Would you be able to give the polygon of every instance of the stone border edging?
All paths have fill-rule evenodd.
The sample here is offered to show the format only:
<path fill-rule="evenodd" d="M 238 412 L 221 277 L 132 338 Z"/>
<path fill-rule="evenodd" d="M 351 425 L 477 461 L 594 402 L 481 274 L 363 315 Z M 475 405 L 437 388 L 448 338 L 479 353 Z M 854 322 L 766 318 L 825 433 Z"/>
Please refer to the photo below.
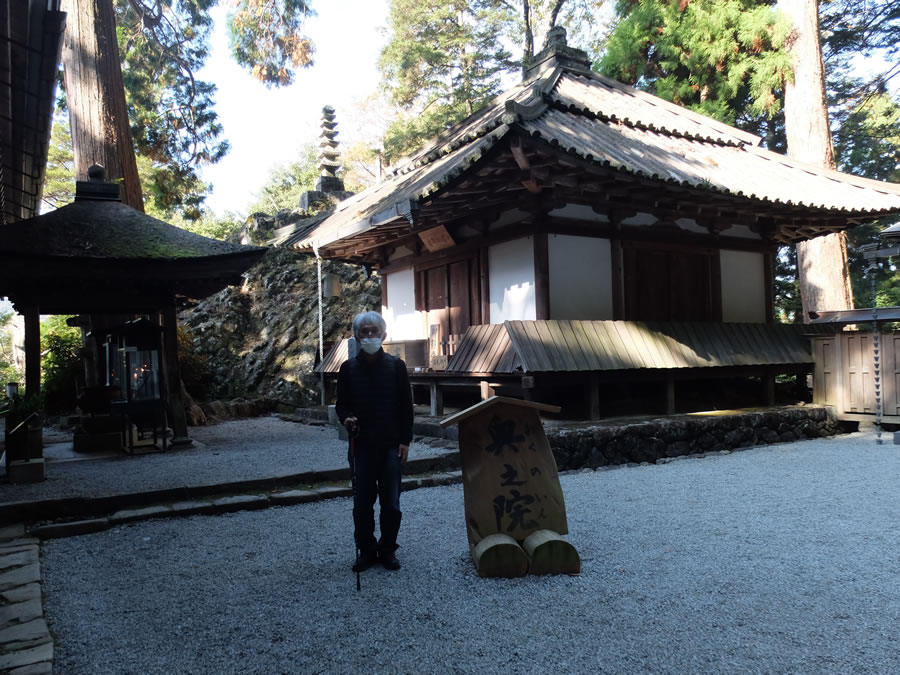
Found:
<path fill-rule="evenodd" d="M 65 517 L 82 517 L 106 514 L 125 508 L 145 506 L 167 502 L 187 501 L 205 496 L 255 491 L 273 491 L 280 487 L 350 480 L 349 468 L 320 471 L 313 471 L 262 479 L 255 479 L 225 483 L 160 489 L 136 493 L 126 493 L 101 497 L 74 497 L 0 504 L 0 526 L 9 523 L 49 520 Z M 412 460 L 407 463 L 405 471 L 413 473 L 437 472 L 459 467 L 459 452 L 454 452 L 438 456 Z"/>
<path fill-rule="evenodd" d="M 0 526 L 0 673 L 26 673 L 34 675 L 48 675 L 52 674 L 53 642 L 43 612 L 40 579 L 39 541 L 26 535 L 24 524 Z"/>
<path fill-rule="evenodd" d="M 239 494 L 210 499 L 197 499 L 167 503 L 159 503 L 136 508 L 123 508 L 99 518 L 41 524 L 28 529 L 30 535 L 42 540 L 94 533 L 122 524 L 155 518 L 201 515 L 213 515 L 305 503 L 335 498 L 352 496 L 352 488 L 348 486 L 323 486 L 308 490 L 298 489 L 254 495 Z M 462 470 L 457 470 L 424 477 L 410 476 L 402 480 L 403 491 L 462 482 Z"/>

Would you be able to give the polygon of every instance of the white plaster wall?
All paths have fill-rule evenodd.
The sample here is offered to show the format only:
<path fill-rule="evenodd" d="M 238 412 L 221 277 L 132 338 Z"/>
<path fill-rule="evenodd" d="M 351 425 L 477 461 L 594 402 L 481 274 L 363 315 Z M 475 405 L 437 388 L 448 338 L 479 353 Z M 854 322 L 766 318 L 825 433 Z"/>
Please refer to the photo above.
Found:
<path fill-rule="evenodd" d="M 657 217 L 651 214 L 641 212 L 622 220 L 621 224 L 626 225 L 638 226 L 651 225 L 655 224 L 659 221 Z"/>
<path fill-rule="evenodd" d="M 400 245 L 389 255 L 388 260 L 390 261 L 398 259 L 407 256 L 411 255 L 414 251 L 406 246 Z"/>
<path fill-rule="evenodd" d="M 724 322 L 738 322 L 761 323 L 766 322 L 766 309 L 765 268 L 764 255 L 760 253 L 726 250 L 721 250 L 720 255 L 722 294 L 722 316 Z"/>
<path fill-rule="evenodd" d="M 423 313 L 415 310 L 414 270 L 410 269 L 391 273 L 385 276 L 382 283 L 386 283 L 388 306 L 382 306 L 382 313 L 387 325 L 387 334 L 388 340 L 394 341 L 426 338 L 423 317 Z"/>
<path fill-rule="evenodd" d="M 731 227 L 721 232 L 722 236 L 738 237 L 748 239 L 754 239 L 758 240 L 761 239 L 761 235 L 755 232 L 745 225 L 732 225 Z"/>
<path fill-rule="evenodd" d="M 582 220 L 596 222 L 601 222 L 605 223 L 610 221 L 606 215 L 597 213 L 589 206 L 578 204 L 569 204 L 561 208 L 550 211 L 548 215 Z"/>
<path fill-rule="evenodd" d="M 680 218 L 675 220 L 675 223 L 680 229 L 707 235 L 711 233 L 708 228 L 698 225 L 693 219 L 685 218 Z"/>
<path fill-rule="evenodd" d="M 536 319 L 534 261 L 534 244 L 531 236 L 494 245 L 489 248 L 488 257 L 490 300 L 490 323 L 501 323 L 507 320 L 532 320 Z"/>
<path fill-rule="evenodd" d="M 530 213 L 517 209 L 511 209 L 511 210 L 503 212 L 494 222 L 489 225 L 489 230 L 493 230 L 501 227 L 521 221 L 532 216 Z"/>
<path fill-rule="evenodd" d="M 550 319 L 613 320 L 613 306 L 611 248 L 609 239 L 550 234 L 548 238 L 550 292 Z"/>

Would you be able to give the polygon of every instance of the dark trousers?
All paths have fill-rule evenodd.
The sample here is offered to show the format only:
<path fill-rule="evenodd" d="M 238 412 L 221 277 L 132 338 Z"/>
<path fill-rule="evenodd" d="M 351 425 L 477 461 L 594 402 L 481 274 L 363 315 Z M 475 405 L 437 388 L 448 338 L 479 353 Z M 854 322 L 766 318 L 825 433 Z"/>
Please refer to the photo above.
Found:
<path fill-rule="evenodd" d="M 396 542 L 402 516 L 399 504 L 402 471 L 397 446 L 381 449 L 374 449 L 357 444 L 355 448 L 355 467 L 356 479 L 355 496 L 353 512 L 355 540 L 361 552 L 377 552 L 393 553 L 398 547 Z M 380 540 L 375 540 L 374 505 L 377 497 L 380 504 Z M 349 457 L 352 471 L 354 457 Z"/>

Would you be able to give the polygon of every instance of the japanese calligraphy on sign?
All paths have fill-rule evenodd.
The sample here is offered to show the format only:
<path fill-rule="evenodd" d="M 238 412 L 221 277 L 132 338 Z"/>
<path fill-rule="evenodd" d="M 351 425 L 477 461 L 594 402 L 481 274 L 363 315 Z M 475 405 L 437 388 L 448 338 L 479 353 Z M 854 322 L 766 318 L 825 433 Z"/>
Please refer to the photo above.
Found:
<path fill-rule="evenodd" d="M 527 401 L 493 397 L 441 422 L 445 426 L 458 423 L 463 480 L 467 532 L 473 559 L 480 575 L 509 577 L 527 574 L 579 573 L 580 560 L 574 547 L 560 536 L 568 532 L 564 502 L 556 465 L 538 414 L 539 410 L 558 412 L 560 408 Z"/>
<path fill-rule="evenodd" d="M 531 533 L 540 529 L 550 529 L 560 533 L 567 532 L 565 508 L 556 465 L 536 409 L 519 405 L 517 401 L 501 401 L 460 422 L 460 442 L 466 510 L 469 538 L 472 545 L 490 534 L 506 534 L 521 542 Z"/>

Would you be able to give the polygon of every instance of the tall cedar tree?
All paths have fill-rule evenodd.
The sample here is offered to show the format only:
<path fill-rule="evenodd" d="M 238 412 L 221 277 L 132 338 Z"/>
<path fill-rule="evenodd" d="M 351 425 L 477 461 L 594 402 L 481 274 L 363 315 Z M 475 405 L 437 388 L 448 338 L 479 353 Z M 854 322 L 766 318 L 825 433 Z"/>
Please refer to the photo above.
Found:
<path fill-rule="evenodd" d="M 214 107 L 215 86 L 195 77 L 206 62 L 212 21 L 209 13 L 219 0 L 112 0 L 97 0 L 87 3 L 66 0 L 74 5 L 94 4 L 102 11 L 98 16 L 108 21 L 109 10 L 113 11 L 133 141 L 137 153 L 144 159 L 141 174 L 151 184 L 143 190 L 153 200 L 153 211 L 170 214 L 179 213 L 188 218 L 197 218 L 207 187 L 196 173 L 200 165 L 217 162 L 230 150 Z M 312 65 L 313 45 L 301 32 L 304 19 L 314 13 L 306 0 L 221 0 L 229 5 L 228 25 L 232 57 L 266 86 L 289 85 L 298 69 Z M 84 95 L 67 84 L 67 100 Z M 89 32 L 98 28 L 97 24 L 83 28 Z M 76 148 L 84 141 L 75 135 Z"/>
<path fill-rule="evenodd" d="M 779 6 L 791 19 L 793 28 L 786 48 L 792 59 L 792 75 L 785 81 L 785 123 L 788 155 L 796 159 L 828 169 L 835 169 L 836 165 L 826 106 L 824 66 L 819 39 L 818 8 L 817 0 L 779 0 Z M 797 243 L 797 269 L 804 323 L 810 320 L 809 313 L 814 310 L 840 310 L 852 308 L 854 304 L 848 267 L 847 236 L 844 231 Z"/>
<path fill-rule="evenodd" d="M 87 180 L 89 167 L 98 163 L 105 168 L 107 180 L 122 182 L 123 202 L 136 209 L 143 210 L 143 202 L 130 129 L 116 37 L 116 31 L 112 0 L 96 0 L 89 2 L 63 0 L 61 7 L 67 14 L 65 36 L 62 55 L 65 71 L 65 84 L 74 152 L 75 174 L 77 179 Z"/>

